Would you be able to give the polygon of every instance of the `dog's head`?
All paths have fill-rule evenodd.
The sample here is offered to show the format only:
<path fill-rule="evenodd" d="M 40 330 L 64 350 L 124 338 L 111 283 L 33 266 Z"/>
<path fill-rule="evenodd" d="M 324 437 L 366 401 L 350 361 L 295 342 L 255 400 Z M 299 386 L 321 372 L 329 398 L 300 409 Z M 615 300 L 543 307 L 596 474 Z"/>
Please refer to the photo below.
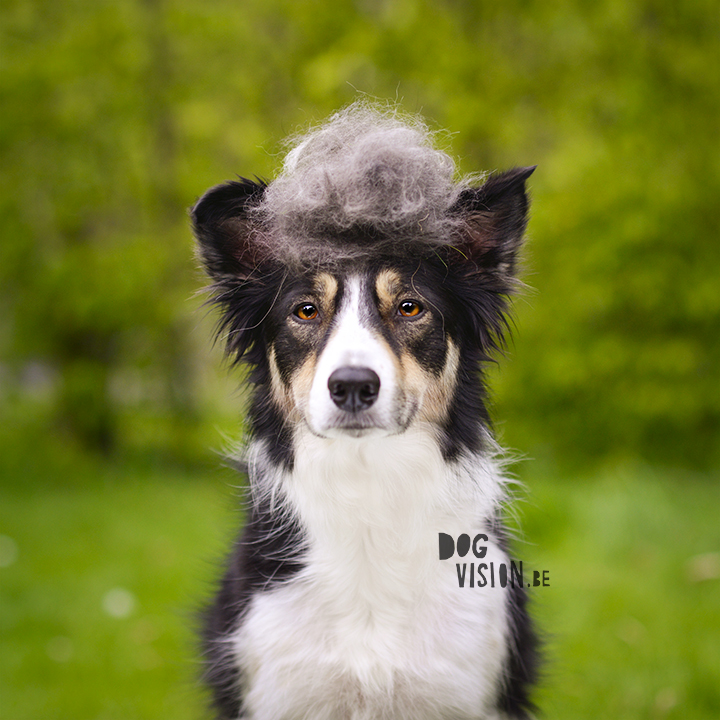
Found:
<path fill-rule="evenodd" d="M 503 338 L 507 294 L 512 290 L 517 251 L 525 228 L 528 203 L 524 184 L 534 168 L 522 168 L 491 176 L 480 186 L 454 182 L 452 161 L 429 144 L 423 129 L 365 111 L 345 112 L 304 140 L 289 154 L 284 173 L 271 185 L 242 179 L 210 189 L 193 207 L 192 218 L 202 260 L 213 281 L 212 292 L 223 313 L 221 323 L 229 352 L 253 366 L 252 381 L 264 388 L 273 408 L 290 423 L 303 423 L 316 435 L 329 437 L 400 433 L 416 422 L 429 422 L 442 429 L 462 415 L 476 414 L 479 422 L 486 420 L 477 368 Z"/>

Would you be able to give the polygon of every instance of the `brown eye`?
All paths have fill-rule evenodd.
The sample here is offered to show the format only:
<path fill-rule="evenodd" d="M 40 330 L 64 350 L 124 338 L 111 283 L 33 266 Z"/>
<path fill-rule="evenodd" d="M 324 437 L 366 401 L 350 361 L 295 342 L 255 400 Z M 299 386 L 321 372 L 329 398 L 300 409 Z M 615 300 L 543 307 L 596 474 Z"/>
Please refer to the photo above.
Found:
<path fill-rule="evenodd" d="M 398 310 L 399 314 L 405 317 L 413 317 L 419 315 L 423 309 L 419 302 L 411 300 L 405 300 L 400 303 Z"/>
<path fill-rule="evenodd" d="M 302 320 L 311 320 L 315 319 L 318 315 L 317 308 L 313 304 L 309 303 L 303 303 L 297 307 L 294 311 L 295 316 Z"/>

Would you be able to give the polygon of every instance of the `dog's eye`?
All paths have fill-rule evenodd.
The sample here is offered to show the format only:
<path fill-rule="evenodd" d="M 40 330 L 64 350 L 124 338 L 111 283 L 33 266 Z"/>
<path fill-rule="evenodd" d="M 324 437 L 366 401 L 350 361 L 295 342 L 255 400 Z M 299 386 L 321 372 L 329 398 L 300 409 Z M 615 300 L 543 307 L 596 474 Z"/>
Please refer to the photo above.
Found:
<path fill-rule="evenodd" d="M 312 320 L 318 317 L 318 310 L 313 304 L 309 303 L 303 303 L 296 307 L 293 314 L 301 320 Z"/>
<path fill-rule="evenodd" d="M 398 310 L 399 314 L 405 317 L 413 317 L 418 315 L 422 312 L 423 308 L 419 302 L 412 300 L 405 300 L 400 303 Z"/>

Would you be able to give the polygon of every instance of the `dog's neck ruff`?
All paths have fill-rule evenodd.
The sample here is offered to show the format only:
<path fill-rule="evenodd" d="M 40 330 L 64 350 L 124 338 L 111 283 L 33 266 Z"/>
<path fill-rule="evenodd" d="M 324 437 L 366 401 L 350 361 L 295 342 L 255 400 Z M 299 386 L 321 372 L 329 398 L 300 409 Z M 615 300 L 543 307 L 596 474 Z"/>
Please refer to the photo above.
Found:
<path fill-rule="evenodd" d="M 451 463 L 444 460 L 434 427 L 427 423 L 418 423 L 402 433 L 385 436 L 334 438 L 319 437 L 304 427 L 297 427 L 293 437 L 294 459 L 290 470 L 269 460 L 265 441 L 254 440 L 249 443 L 247 455 L 251 491 L 255 502 L 267 502 L 272 510 L 293 513 L 308 530 L 319 529 L 329 522 L 328 517 L 353 516 L 355 522 L 377 527 L 385 522 L 399 531 L 405 517 L 409 528 L 422 523 L 425 513 L 457 515 L 459 508 L 470 505 L 476 518 L 491 518 L 504 498 L 505 480 L 495 459 L 489 454 L 466 454 Z M 493 442 L 487 432 L 483 430 L 488 446 Z"/>
<path fill-rule="evenodd" d="M 507 654 L 506 594 L 503 590 L 476 594 L 457 588 L 455 564 L 437 561 L 437 533 L 485 532 L 490 539 L 487 561 L 506 562 L 506 555 L 493 540 L 494 519 L 505 492 L 503 477 L 493 460 L 473 455 L 451 462 L 445 461 L 431 426 L 419 424 L 400 434 L 379 438 L 322 439 L 305 430 L 296 429 L 294 469 L 268 470 L 261 443 L 250 448 L 250 469 L 256 500 L 269 498 L 276 511 L 289 515 L 302 527 L 301 569 L 292 580 L 254 598 L 247 619 L 234 637 L 235 649 L 248 681 L 247 707 L 252 718 L 326 718 L 428 720 L 447 716 L 449 708 L 458 719 L 501 718 L 490 710 L 502 685 L 502 670 Z M 284 676 L 288 699 L 275 692 L 275 678 Z M 304 657 L 320 658 L 305 664 Z"/>

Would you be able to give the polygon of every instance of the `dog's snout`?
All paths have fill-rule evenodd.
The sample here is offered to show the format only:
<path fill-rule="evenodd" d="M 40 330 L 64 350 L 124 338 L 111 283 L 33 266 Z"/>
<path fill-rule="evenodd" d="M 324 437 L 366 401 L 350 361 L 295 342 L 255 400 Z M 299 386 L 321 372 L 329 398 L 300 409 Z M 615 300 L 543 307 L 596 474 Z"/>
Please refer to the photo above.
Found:
<path fill-rule="evenodd" d="M 348 412 L 355 412 L 369 408 L 378 397 L 380 386 L 380 378 L 372 369 L 364 367 L 348 367 L 340 367 L 332 373 L 328 380 L 328 388 L 333 402 L 340 408 Z"/>

